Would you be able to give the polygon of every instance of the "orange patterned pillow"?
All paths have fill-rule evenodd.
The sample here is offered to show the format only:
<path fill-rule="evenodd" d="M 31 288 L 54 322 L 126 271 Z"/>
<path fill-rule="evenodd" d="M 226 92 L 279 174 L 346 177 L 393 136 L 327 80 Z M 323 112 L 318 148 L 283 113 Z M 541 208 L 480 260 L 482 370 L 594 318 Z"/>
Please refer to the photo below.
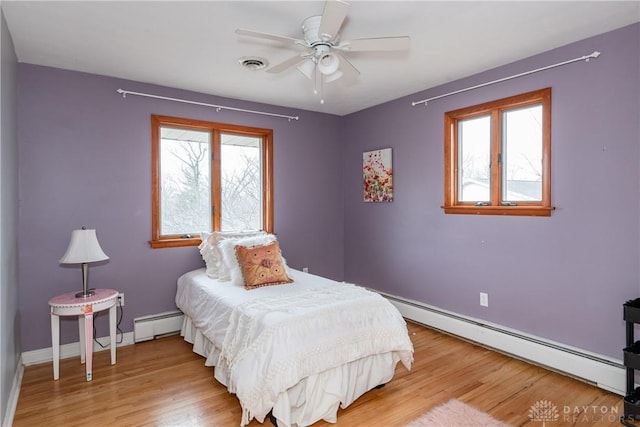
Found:
<path fill-rule="evenodd" d="M 267 245 L 250 247 L 238 246 L 235 247 L 236 256 L 244 281 L 245 288 L 252 289 L 264 286 L 291 283 L 293 280 L 288 277 L 285 271 L 284 265 L 277 240 L 272 243 Z"/>

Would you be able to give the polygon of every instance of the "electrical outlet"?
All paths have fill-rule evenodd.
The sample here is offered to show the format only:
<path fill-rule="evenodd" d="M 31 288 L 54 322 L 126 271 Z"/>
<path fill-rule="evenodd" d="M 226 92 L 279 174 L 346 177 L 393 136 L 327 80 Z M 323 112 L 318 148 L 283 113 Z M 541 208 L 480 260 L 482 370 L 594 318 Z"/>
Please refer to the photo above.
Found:
<path fill-rule="evenodd" d="M 303 267 L 302 270 L 303 272 L 307 273 L 309 272 L 309 268 L 307 267 Z"/>
<path fill-rule="evenodd" d="M 124 305 L 124 293 L 119 293 L 118 296 L 118 305 L 121 307 L 125 306 Z"/>
<path fill-rule="evenodd" d="M 480 305 L 486 307 L 488 307 L 488 294 L 483 292 L 480 292 Z"/>

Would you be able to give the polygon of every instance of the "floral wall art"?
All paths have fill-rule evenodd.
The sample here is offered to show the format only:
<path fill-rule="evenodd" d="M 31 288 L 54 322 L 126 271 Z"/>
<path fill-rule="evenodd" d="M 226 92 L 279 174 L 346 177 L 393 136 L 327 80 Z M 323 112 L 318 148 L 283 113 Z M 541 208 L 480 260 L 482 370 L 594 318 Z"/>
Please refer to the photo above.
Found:
<path fill-rule="evenodd" d="M 392 148 L 363 152 L 363 178 L 364 202 L 389 202 L 393 201 L 393 180 L 392 157 Z"/>

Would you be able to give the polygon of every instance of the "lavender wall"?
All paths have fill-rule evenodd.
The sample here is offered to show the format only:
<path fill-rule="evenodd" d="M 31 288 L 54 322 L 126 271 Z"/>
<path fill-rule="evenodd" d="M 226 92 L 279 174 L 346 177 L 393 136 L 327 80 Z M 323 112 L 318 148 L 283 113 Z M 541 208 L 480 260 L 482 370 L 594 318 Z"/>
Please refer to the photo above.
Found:
<path fill-rule="evenodd" d="M 343 274 L 342 197 L 339 191 L 341 181 L 341 159 L 340 117 L 290 110 L 187 92 L 145 84 L 39 66 L 19 64 L 19 138 L 20 250 L 19 254 L 21 334 L 22 352 L 51 346 L 47 300 L 54 295 L 81 288 L 81 276 L 79 266 L 64 267 L 57 263 L 67 246 L 71 230 L 83 226 L 96 229 L 101 246 L 111 259 L 107 263 L 90 267 L 91 286 L 113 288 L 125 293 L 125 306 L 122 330 L 132 331 L 132 318 L 175 309 L 174 299 L 177 279 L 180 274 L 203 265 L 196 248 L 150 249 L 151 217 L 151 157 L 150 114 L 159 114 L 274 129 L 275 226 L 284 255 L 292 267 L 308 266 L 312 272 L 339 279 Z M 230 106 L 301 116 L 299 121 L 240 113 L 131 96 L 124 99 L 114 91 L 119 88 Z M 66 319 L 61 324 L 61 343 L 78 341 L 76 320 Z M 106 316 L 97 319 L 98 336 L 108 335 Z"/>
<path fill-rule="evenodd" d="M 17 332 L 20 326 L 17 307 L 18 301 L 18 262 L 16 253 L 18 246 L 18 169 L 17 164 L 18 154 L 17 99 L 17 73 L 18 65 L 13 43 L 3 12 L 0 9 L 0 112 L 0 186 L 1 190 L 0 199 L 0 425 L 11 425 L 14 410 L 9 404 L 20 361 L 20 342 Z"/>
<path fill-rule="evenodd" d="M 509 65 L 353 114 L 344 119 L 345 279 L 389 293 L 620 359 L 625 342 L 621 303 L 639 296 L 639 262 L 640 23 Z M 443 112 L 546 87 L 552 87 L 552 200 L 557 209 L 550 218 L 450 215 L 443 214 Z M 389 204 L 366 204 L 362 202 L 362 151 L 393 147 L 395 200 Z M 438 100 L 423 106 L 411 107 L 411 102 L 589 54 L 598 49 L 603 55 L 587 63 L 580 62 Z M 479 292 L 489 293 L 489 307 L 479 307 Z"/>

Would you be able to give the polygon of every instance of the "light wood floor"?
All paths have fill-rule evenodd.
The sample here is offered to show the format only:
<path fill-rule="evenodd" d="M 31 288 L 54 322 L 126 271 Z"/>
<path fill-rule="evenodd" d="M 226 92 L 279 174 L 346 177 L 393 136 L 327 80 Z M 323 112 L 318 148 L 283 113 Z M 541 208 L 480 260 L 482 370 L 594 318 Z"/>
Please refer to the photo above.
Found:
<path fill-rule="evenodd" d="M 60 363 L 60 380 L 53 381 L 51 363 L 26 367 L 13 426 L 193 426 L 222 427 L 239 425 L 241 412 L 237 399 L 213 379 L 212 368 L 204 367 L 204 359 L 192 353 L 190 345 L 177 336 L 118 348 L 118 364 L 109 366 L 109 351 L 94 354 L 94 380 L 88 384 L 84 379 L 84 365 L 80 365 L 79 358 L 65 359 Z M 547 427 L 566 426 L 620 426 L 618 416 L 622 414 L 622 398 L 579 381 L 483 348 L 410 322 L 409 330 L 415 349 L 413 369 L 409 373 L 399 364 L 394 379 L 383 388 L 368 392 L 347 408 L 339 411 L 337 425 L 319 421 L 313 427 L 369 427 L 373 426 L 400 427 L 432 408 L 453 398 L 466 402 L 500 420 L 516 426 L 543 427 L 542 421 L 529 419 L 529 410 L 537 401 L 547 400 L 557 407 L 560 420 L 546 423 Z M 249 426 L 257 427 L 262 425 L 254 420 Z M 272 425 L 266 420 L 264 426 Z"/>

